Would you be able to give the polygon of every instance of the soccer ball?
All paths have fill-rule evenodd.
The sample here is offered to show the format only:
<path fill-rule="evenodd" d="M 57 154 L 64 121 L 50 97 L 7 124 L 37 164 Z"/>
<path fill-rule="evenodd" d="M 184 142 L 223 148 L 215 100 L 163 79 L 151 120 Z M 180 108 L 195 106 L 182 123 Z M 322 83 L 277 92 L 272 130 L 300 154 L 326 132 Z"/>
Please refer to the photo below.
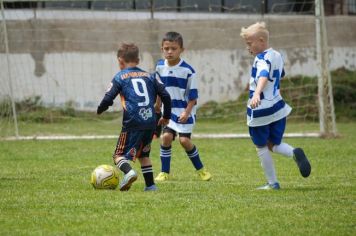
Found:
<path fill-rule="evenodd" d="M 91 176 L 91 182 L 92 186 L 96 189 L 114 189 L 118 186 L 119 180 L 119 174 L 117 170 L 113 167 L 109 165 L 101 165 L 97 167 L 96 167 L 92 173 Z"/>

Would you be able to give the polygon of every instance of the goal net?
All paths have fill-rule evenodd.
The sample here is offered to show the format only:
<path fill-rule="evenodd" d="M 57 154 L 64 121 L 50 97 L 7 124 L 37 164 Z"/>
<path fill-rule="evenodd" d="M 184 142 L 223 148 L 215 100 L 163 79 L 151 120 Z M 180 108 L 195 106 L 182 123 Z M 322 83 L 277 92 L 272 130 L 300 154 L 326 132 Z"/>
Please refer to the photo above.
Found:
<path fill-rule="evenodd" d="M 185 50 L 182 57 L 196 69 L 198 75 L 199 91 L 196 136 L 202 135 L 206 137 L 247 137 L 246 115 L 247 86 L 250 75 L 250 68 L 253 58 L 249 55 L 239 34 L 241 28 L 257 21 L 265 21 L 270 31 L 270 45 L 281 52 L 285 61 L 286 76 L 281 83 L 282 96 L 294 109 L 289 117 L 287 135 L 294 133 L 315 136 L 320 135 L 318 88 L 319 65 L 317 60 L 316 27 L 316 19 L 314 15 L 314 1 L 305 1 L 302 5 L 278 3 L 266 5 L 261 15 L 261 1 L 184 1 L 144 0 L 128 1 L 124 0 L 108 1 L 12 1 L 2 0 L 0 35 L 0 137 L 35 137 L 50 136 L 87 137 L 92 136 L 101 137 L 117 135 L 120 131 L 122 106 L 117 101 L 109 111 L 100 116 L 95 115 L 96 107 L 102 98 L 110 81 L 118 70 L 116 51 L 120 42 L 135 42 L 140 48 L 140 67 L 148 71 L 154 71 L 156 61 L 161 58 L 160 45 L 162 36 L 168 31 L 177 31 L 183 35 Z M 332 51 L 347 62 L 346 46 L 342 45 Z M 333 64 L 334 69 L 343 66 L 342 61 Z"/>

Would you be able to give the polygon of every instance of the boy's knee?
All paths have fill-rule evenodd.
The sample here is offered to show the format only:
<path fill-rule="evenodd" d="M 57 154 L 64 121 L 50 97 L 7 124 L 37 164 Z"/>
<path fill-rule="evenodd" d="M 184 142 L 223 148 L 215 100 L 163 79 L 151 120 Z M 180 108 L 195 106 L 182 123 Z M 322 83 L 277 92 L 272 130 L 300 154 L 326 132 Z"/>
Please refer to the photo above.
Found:
<path fill-rule="evenodd" d="M 169 133 L 164 133 L 161 138 L 162 144 L 162 145 L 166 147 L 170 146 L 173 140 L 173 135 Z"/>
<path fill-rule="evenodd" d="M 266 146 L 256 146 L 256 150 L 259 157 L 260 156 L 264 154 L 264 153 L 269 151 L 268 145 L 264 145 Z"/>
<path fill-rule="evenodd" d="M 179 140 L 180 144 L 186 149 L 184 150 L 188 150 L 188 151 L 192 149 L 194 146 L 189 138 L 185 137 L 180 137 Z"/>
<path fill-rule="evenodd" d="M 122 156 L 114 155 L 113 158 L 114 163 L 116 166 L 118 162 L 122 159 L 124 159 L 124 157 Z"/>
<path fill-rule="evenodd" d="M 272 142 L 268 141 L 267 146 L 270 151 L 273 151 L 273 148 L 274 144 Z"/>
<path fill-rule="evenodd" d="M 151 161 L 149 157 L 142 157 L 144 158 L 139 158 L 139 161 L 142 167 L 143 166 L 151 165 Z"/>

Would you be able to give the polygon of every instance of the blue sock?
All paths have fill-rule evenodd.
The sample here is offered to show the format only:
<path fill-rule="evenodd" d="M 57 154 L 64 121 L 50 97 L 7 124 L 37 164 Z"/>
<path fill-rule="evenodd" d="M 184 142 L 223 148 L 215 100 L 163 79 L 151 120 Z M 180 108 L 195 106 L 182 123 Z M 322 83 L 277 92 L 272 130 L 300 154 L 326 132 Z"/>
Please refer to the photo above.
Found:
<path fill-rule="evenodd" d="M 160 153 L 161 165 L 161 172 L 169 173 L 170 171 L 171 153 L 171 146 L 167 147 L 165 147 L 161 145 L 160 149 Z"/>
<path fill-rule="evenodd" d="M 188 151 L 186 151 L 187 154 L 190 159 L 196 170 L 201 170 L 199 169 L 203 168 L 203 165 L 200 159 L 198 150 L 197 149 L 195 145 L 192 150 Z"/>

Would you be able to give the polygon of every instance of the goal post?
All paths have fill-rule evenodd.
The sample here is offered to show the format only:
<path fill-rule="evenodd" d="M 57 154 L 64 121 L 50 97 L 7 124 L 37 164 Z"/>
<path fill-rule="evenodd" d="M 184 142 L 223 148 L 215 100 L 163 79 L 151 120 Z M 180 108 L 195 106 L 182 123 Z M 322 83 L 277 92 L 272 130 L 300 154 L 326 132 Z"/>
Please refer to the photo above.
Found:
<path fill-rule="evenodd" d="M 325 20 L 324 7 L 324 0 L 315 0 L 315 15 L 316 37 L 317 57 L 317 61 L 319 70 L 318 77 L 319 110 L 320 130 L 322 136 L 329 137 L 335 137 L 337 134 L 334 104 L 333 93 L 330 70 L 329 69 L 329 49 L 327 39 L 327 33 Z"/>
<path fill-rule="evenodd" d="M 4 7 L 3 0 L 0 0 L 1 9 L 2 25 L 1 23 L 2 30 L 0 30 L 1 33 L 2 31 L 3 37 L 3 44 L 5 48 L 6 60 L 5 59 L 6 62 L 4 68 L 5 68 L 4 79 L 7 79 L 8 83 L 9 93 L 9 97 L 11 104 L 11 108 L 14 127 L 14 134 L 17 139 L 19 137 L 18 126 L 16 110 L 15 102 L 14 101 L 13 90 L 11 72 L 10 68 L 9 49 L 8 43 L 7 30 L 4 12 Z M 1 86 L 6 87 L 5 83 Z"/>

